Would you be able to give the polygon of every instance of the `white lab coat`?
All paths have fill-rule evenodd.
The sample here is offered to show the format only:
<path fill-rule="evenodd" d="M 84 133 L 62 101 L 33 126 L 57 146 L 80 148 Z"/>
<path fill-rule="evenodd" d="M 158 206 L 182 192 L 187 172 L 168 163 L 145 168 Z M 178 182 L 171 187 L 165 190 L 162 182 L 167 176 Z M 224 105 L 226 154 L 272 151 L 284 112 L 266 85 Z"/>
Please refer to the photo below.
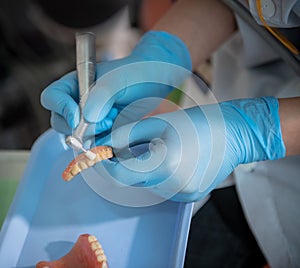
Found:
<path fill-rule="evenodd" d="M 275 161 L 268 161 L 245 165 L 241 165 L 234 171 L 234 177 L 241 203 L 250 227 L 269 263 L 272 268 L 283 267 L 281 268 L 300 267 L 300 157 L 290 157 Z M 270 95 L 279 97 L 300 96 L 300 79 L 289 66 L 281 60 L 269 45 L 241 20 L 237 18 L 240 31 L 236 34 L 214 55 L 213 60 L 214 71 L 212 89 L 218 101 L 249 97 L 256 97 Z M 300 1 L 278 1 L 264 0 L 266 21 L 274 26 L 290 27 L 300 25 Z M 259 22 L 255 6 L 255 0 L 250 0 L 250 9 L 255 19 Z M 300 37 L 300 27 L 298 33 Z"/>

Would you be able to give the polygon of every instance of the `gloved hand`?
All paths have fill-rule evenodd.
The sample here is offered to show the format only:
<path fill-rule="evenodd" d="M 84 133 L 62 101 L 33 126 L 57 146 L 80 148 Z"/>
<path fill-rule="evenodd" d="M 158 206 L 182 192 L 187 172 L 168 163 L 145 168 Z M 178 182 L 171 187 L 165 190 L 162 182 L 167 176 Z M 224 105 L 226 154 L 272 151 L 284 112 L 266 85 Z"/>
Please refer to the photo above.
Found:
<path fill-rule="evenodd" d="M 285 156 L 285 148 L 282 138 L 278 110 L 278 100 L 272 97 L 264 97 L 256 99 L 241 99 L 176 111 L 147 118 L 133 124 L 124 125 L 112 131 L 110 135 L 101 139 L 99 143 L 113 146 L 116 157 L 115 161 L 107 161 L 99 164 L 115 179 L 123 184 L 130 185 L 141 184 L 164 198 L 179 201 L 195 201 L 203 198 L 221 182 L 240 164 L 258 161 L 278 159 Z M 149 149 L 136 156 L 128 147 L 145 143 L 149 143 Z"/>
<path fill-rule="evenodd" d="M 188 50 L 183 42 L 177 37 L 165 32 L 152 31 L 145 34 L 129 56 L 122 59 L 97 64 L 96 72 L 97 82 L 90 94 L 83 110 L 83 115 L 88 122 L 97 123 L 95 130 L 97 134 L 111 128 L 113 122 L 117 115 L 126 105 L 142 98 L 146 98 L 151 96 L 165 98 L 172 89 L 184 80 L 184 75 L 176 75 L 176 71 L 174 65 L 182 67 L 187 70 L 191 70 L 191 60 Z M 46 88 L 42 93 L 41 98 L 41 104 L 52 112 L 51 119 L 51 126 L 58 131 L 69 135 L 79 122 L 78 90 L 76 71 L 66 75 Z M 134 121 L 142 117 L 155 107 L 138 107 L 133 114 Z"/>

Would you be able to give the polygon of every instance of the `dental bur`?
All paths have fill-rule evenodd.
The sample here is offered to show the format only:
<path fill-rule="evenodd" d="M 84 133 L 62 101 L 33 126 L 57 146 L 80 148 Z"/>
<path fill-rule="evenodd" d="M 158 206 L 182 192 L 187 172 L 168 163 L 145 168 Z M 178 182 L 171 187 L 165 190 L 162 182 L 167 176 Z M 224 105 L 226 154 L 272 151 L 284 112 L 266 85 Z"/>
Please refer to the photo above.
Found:
<path fill-rule="evenodd" d="M 96 61 L 95 34 L 88 32 L 84 32 L 82 33 L 77 33 L 75 37 L 76 37 L 76 64 L 78 80 L 79 90 L 79 95 L 80 121 L 77 127 L 72 135 L 66 137 L 66 143 L 76 151 L 83 151 L 90 160 L 94 160 L 96 158 L 96 154 L 91 151 L 84 148 L 83 145 L 83 138 L 86 131 L 89 125 L 89 123 L 85 121 L 82 114 L 83 108 L 87 99 L 90 89 L 93 85 L 95 81 L 96 69 Z"/>

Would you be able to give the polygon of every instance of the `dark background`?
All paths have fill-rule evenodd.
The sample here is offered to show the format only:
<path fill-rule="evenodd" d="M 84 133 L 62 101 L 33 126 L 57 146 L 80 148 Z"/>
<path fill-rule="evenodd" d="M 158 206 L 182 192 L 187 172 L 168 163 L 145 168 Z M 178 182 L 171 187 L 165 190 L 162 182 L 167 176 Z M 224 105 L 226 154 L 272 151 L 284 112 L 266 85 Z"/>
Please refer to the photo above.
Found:
<path fill-rule="evenodd" d="M 45 110 L 40 103 L 40 94 L 44 88 L 59 77 L 75 68 L 75 48 L 71 32 L 103 24 L 110 18 L 126 6 L 127 2 L 123 0 L 107 1 L 87 0 L 83 1 L 57 0 L 50 1 L 38 0 L 0 0 L 0 149 L 30 149 L 33 143 L 43 132 L 49 128 L 50 112 Z M 51 36 L 51 24 L 46 24 L 49 20 L 54 23 L 56 32 Z M 61 26 L 61 38 L 55 34 Z M 42 28 L 47 26 L 47 34 Z"/>

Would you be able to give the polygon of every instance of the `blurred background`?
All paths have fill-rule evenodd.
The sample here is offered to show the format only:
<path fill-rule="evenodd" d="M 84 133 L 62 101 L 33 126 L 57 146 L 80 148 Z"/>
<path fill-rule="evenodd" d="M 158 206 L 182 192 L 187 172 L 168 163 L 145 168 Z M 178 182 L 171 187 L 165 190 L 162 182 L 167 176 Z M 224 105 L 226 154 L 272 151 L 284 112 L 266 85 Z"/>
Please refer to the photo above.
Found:
<path fill-rule="evenodd" d="M 98 60 L 105 60 L 123 56 L 128 53 L 140 34 L 135 19 L 137 10 L 134 1 L 117 0 L 107 1 L 88 0 L 84 1 L 56 0 L 52 1 L 38 0 L 0 0 L 0 149 L 30 149 L 37 137 L 50 127 L 49 123 L 50 113 L 40 106 L 40 93 L 49 84 L 71 70 L 75 69 L 75 58 L 74 35 L 76 31 L 94 31 L 97 36 L 97 52 Z"/>

